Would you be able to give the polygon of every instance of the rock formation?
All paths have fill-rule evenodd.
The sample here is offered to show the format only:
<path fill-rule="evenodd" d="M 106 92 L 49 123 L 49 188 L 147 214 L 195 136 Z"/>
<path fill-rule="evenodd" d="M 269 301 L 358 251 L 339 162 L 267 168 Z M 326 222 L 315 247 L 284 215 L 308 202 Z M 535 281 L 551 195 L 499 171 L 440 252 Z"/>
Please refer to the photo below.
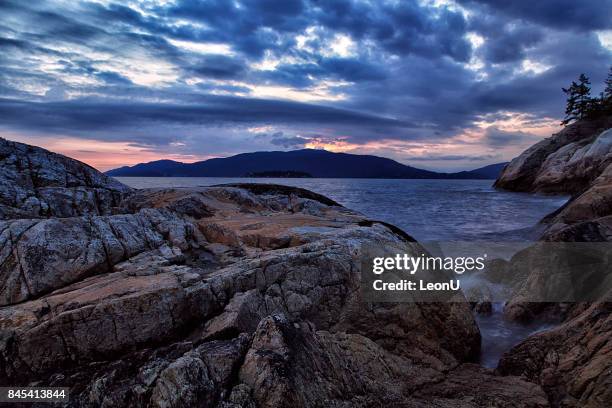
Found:
<path fill-rule="evenodd" d="M 601 407 L 609 405 L 612 398 L 612 344 L 611 293 L 606 293 L 595 303 L 528 303 L 520 294 L 507 303 L 505 312 L 507 317 L 520 320 L 529 320 L 551 315 L 564 321 L 553 329 L 531 336 L 506 353 L 499 363 L 499 373 L 517 375 L 540 384 L 545 390 L 553 406 L 573 407 L 578 406 Z M 587 122 L 579 122 L 569 126 L 556 135 L 531 147 L 509 164 L 495 184 L 498 187 L 516 191 L 530 191 L 571 194 L 572 198 L 560 209 L 543 220 L 548 226 L 541 240 L 549 242 L 612 242 L 612 128 L 612 117 Z M 545 274 L 550 268 L 535 268 L 527 278 L 531 281 L 546 279 Z M 504 270 L 511 273 L 513 261 L 504 266 Z"/>
<path fill-rule="evenodd" d="M 590 305 L 578 304 L 564 323 L 548 331 L 534 335 L 519 344 L 503 356 L 498 368 L 501 373 L 521 376 L 542 385 L 554 406 L 573 407 L 602 407 L 609 406 L 612 396 L 612 303 L 609 295 L 605 301 Z"/>
<path fill-rule="evenodd" d="M 233 185 L 188 189 L 155 189 L 134 191 L 80 163 L 39 149 L 3 140 L 2 201 L 0 228 L 0 385 L 70 386 L 70 406 L 129 407 L 262 407 L 361 406 L 468 407 L 483 406 L 543 407 L 549 404 L 541 386 L 513 376 L 501 377 L 472 363 L 479 355 L 480 335 L 467 302 L 445 303 L 364 303 L 360 294 L 361 247 L 375 245 L 416 254 L 424 249 L 399 228 L 367 219 L 320 195 L 301 189 L 269 185 Z"/>
<path fill-rule="evenodd" d="M 612 161 L 610 154 L 612 147 L 612 134 L 605 131 L 612 128 L 612 117 L 606 117 L 591 121 L 581 121 L 568 126 L 558 133 L 532 146 L 510 162 L 504 169 L 494 185 L 499 188 L 515 191 L 572 194 L 584 192 L 593 180 L 599 176 Z"/>
<path fill-rule="evenodd" d="M 114 207 L 118 205 L 122 197 L 132 189 L 86 165 L 73 159 L 32 146 L 10 141 L 0 138 L 0 219 L 55 217 L 69 217 L 83 215 L 100 215 L 111 214 Z"/>
<path fill-rule="evenodd" d="M 612 241 L 612 164 L 609 164 L 581 195 L 579 194 L 558 211 L 543 220 L 550 225 L 544 237 L 547 241 L 561 241 L 566 242 L 570 241 L 585 242 L 605 242 Z M 612 139 L 612 129 L 602 133 Z M 612 147 L 607 155 L 612 161 Z"/>
<path fill-rule="evenodd" d="M 495 183 L 495 187 L 515 191 L 567 194 L 573 196 L 564 207 L 542 220 L 549 225 L 543 239 L 550 241 L 609 241 L 612 237 L 612 221 L 609 217 L 612 213 L 612 117 L 603 117 L 596 120 L 578 122 L 568 126 L 555 135 L 536 144 L 511 161 Z"/>

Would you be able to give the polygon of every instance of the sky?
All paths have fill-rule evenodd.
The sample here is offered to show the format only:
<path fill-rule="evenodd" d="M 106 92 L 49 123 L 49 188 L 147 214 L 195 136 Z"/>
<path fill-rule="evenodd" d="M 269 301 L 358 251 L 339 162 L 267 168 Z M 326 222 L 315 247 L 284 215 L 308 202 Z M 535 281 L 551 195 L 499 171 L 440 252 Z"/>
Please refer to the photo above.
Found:
<path fill-rule="evenodd" d="M 594 93 L 598 93 L 612 61 L 612 0 L 424 0 L 420 1 L 310 0 L 145 0 L 141 1 L 1 0 L 0 9 L 0 137 L 40 146 L 76 158 L 102 170 L 160 159 L 189 162 L 253 151 L 312 148 L 389 157 L 415 167 L 446 171 L 469 169 L 512 159 L 530 145 L 558 131 L 564 108 L 562 89 L 583 72 L 591 77 Z"/>

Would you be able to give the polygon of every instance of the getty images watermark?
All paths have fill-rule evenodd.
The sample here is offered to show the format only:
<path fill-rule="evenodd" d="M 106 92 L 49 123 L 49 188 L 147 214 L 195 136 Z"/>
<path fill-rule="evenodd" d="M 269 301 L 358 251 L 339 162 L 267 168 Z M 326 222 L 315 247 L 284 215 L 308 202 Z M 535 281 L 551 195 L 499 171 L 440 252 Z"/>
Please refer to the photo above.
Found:
<path fill-rule="evenodd" d="M 376 275 L 380 275 L 386 272 L 402 272 L 413 276 L 419 271 L 426 272 L 441 271 L 452 272 L 460 275 L 466 272 L 477 271 L 483 271 L 485 268 L 485 261 L 487 258 L 487 253 L 479 257 L 450 257 L 432 256 L 422 253 L 417 256 L 415 256 L 405 253 L 387 257 L 381 256 L 372 258 L 372 273 Z M 403 279 L 387 282 L 382 279 L 375 279 L 372 283 L 373 289 L 377 291 L 387 291 L 406 290 L 411 291 L 420 290 L 422 291 L 429 290 L 441 291 L 446 290 L 458 291 L 461 286 L 460 279 L 451 279 L 445 282 L 433 282 L 422 279 L 415 280 L 407 279 Z"/>
<path fill-rule="evenodd" d="M 608 243 L 495 242 L 437 242 L 425 244 L 411 243 L 401 248 L 396 247 L 363 246 L 361 253 L 361 291 L 365 302 L 400 302 L 481 301 L 502 302 L 519 299 L 524 302 L 573 302 L 602 300 L 612 292 L 612 245 Z"/>

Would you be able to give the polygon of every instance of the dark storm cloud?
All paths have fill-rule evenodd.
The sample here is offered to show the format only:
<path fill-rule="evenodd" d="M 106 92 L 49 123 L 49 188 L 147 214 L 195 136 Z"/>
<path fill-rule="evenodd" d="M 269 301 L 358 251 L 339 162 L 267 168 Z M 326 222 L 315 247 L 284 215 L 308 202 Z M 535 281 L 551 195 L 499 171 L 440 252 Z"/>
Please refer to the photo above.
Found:
<path fill-rule="evenodd" d="M 533 142 L 538 139 L 533 135 L 525 132 L 517 131 L 505 131 L 495 127 L 488 127 L 485 132 L 485 141 L 487 145 L 494 147 L 503 147 L 511 145 L 521 145 L 529 141 Z"/>
<path fill-rule="evenodd" d="M 277 133 L 273 134 L 270 140 L 270 144 L 277 146 L 281 146 L 285 148 L 299 148 L 303 147 L 310 140 L 307 138 L 295 136 L 285 136 L 282 131 Z"/>
<path fill-rule="evenodd" d="M 548 0 L 526 1 L 488 0 L 456 0 L 467 7 L 477 7 L 479 12 L 498 12 L 510 18 L 531 21 L 549 27 L 560 29 L 565 29 L 569 28 L 584 31 L 607 29 L 612 28 L 612 0 L 579 1 L 573 0 Z M 484 10 L 479 8 L 484 6 Z"/>
<path fill-rule="evenodd" d="M 169 10 L 168 14 L 198 22 L 205 22 L 211 29 L 188 33 L 188 38 L 202 40 L 232 42 L 237 49 L 251 56 L 260 56 L 266 49 L 287 47 L 293 43 L 292 38 L 283 38 L 283 34 L 300 32 L 310 26 L 319 26 L 334 31 L 346 33 L 360 40 L 367 39 L 377 42 L 387 51 L 400 54 L 413 53 L 428 56 L 448 56 L 464 62 L 469 58 L 470 44 L 463 36 L 467 25 L 462 13 L 446 10 L 434 12 L 430 9 L 409 1 L 390 4 L 378 3 L 367 3 L 351 0 L 341 0 L 330 2 L 285 0 L 242 1 L 239 8 L 236 4 L 220 0 L 203 2 L 191 0 L 177 1 Z"/>
<path fill-rule="evenodd" d="M 319 133 L 330 140 L 340 136 L 349 143 L 364 143 L 382 138 L 400 140 L 447 139 L 473 126 L 485 116 L 492 118 L 503 112 L 520 112 L 536 118 L 561 116 L 563 96 L 559 90 L 583 71 L 590 75 L 596 92 L 612 60 L 612 53 L 602 45 L 597 31 L 612 28 L 612 0 L 585 2 L 562 0 L 523 1 L 459 0 L 437 8 L 418 1 L 388 1 L 246 0 L 229 2 L 225 0 L 178 0 L 164 5 L 155 2 L 102 4 L 90 2 L 23 2 L 8 0 L 0 2 L 0 97 L 0 125 L 3 129 L 67 134 L 146 144 L 168 143 L 180 129 L 203 134 L 210 125 L 242 130 L 248 124 L 282 125 L 296 130 L 267 138 L 268 144 L 285 147 L 301 146 L 308 140 L 300 130 Z M 482 144 L 503 148 L 521 136 L 489 128 Z M 471 160 L 448 154 L 444 160 Z"/>
<path fill-rule="evenodd" d="M 487 44 L 484 50 L 484 54 L 486 61 L 493 63 L 503 63 L 516 61 L 524 59 L 526 49 L 535 45 L 541 41 L 543 37 L 542 30 L 536 27 L 515 27 L 502 29 L 497 35 L 489 35 Z"/>
<path fill-rule="evenodd" d="M 272 71 L 268 71 L 258 74 L 262 81 L 283 85 L 300 88 L 311 86 L 314 83 L 312 78 L 321 76 L 327 74 L 320 65 L 314 62 L 307 62 L 309 63 L 293 64 L 282 64 Z"/>
<path fill-rule="evenodd" d="M 0 3 L 0 12 L 13 15 L 14 17 L 22 19 L 26 23 L 36 29 L 41 30 L 44 34 L 57 41 L 80 42 L 90 40 L 96 36 L 104 33 L 104 29 L 84 22 L 77 21 L 63 14 L 53 11 L 53 8 L 45 9 L 40 9 L 34 4 L 9 0 L 6 0 Z"/>
<path fill-rule="evenodd" d="M 191 68 L 196 75 L 211 78 L 234 78 L 238 77 L 246 71 L 246 66 L 244 60 L 228 57 L 221 55 L 210 55 L 199 58 L 197 62 L 193 64 Z"/>
<path fill-rule="evenodd" d="M 587 73 L 592 79 L 594 94 L 598 93 L 602 86 L 604 78 L 612 61 L 612 55 L 609 51 L 602 48 L 596 36 L 591 33 L 575 35 L 566 33 L 557 35 L 554 39 L 548 39 L 535 47 L 532 54 L 544 56 L 543 61 L 550 68 L 538 75 L 528 71 L 523 75 L 514 75 L 512 71 L 503 68 L 490 71 L 492 80 L 479 83 L 471 93 L 471 99 L 474 104 L 474 108 L 489 113 L 501 110 L 510 110 L 527 112 L 554 117 L 559 117 L 562 112 L 564 101 L 564 96 L 560 89 L 576 78 L 581 71 Z M 509 66 L 515 69 L 519 64 Z M 561 42 L 564 46 L 560 47 Z"/>
<path fill-rule="evenodd" d="M 333 77 L 337 77 L 349 81 L 357 81 L 380 80 L 385 78 L 386 74 L 384 68 L 376 64 L 362 61 L 356 58 L 326 58 L 321 61 L 319 65 L 323 71 Z"/>
<path fill-rule="evenodd" d="M 23 41 L 18 39 L 8 38 L 4 38 L 0 37 L 0 49 L 3 49 L 7 51 L 11 48 L 24 49 L 32 49 L 31 45 L 27 41 Z"/>
<path fill-rule="evenodd" d="M 400 55 L 415 54 L 433 57 L 446 55 L 462 62 L 469 58 L 470 44 L 463 36 L 466 29 L 466 21 L 461 13 L 445 9 L 434 11 L 415 2 L 407 1 L 387 3 L 369 3 L 347 0 L 342 0 L 325 4 L 316 2 L 320 7 L 315 9 L 312 13 L 312 17 L 317 23 L 335 30 L 346 32 L 359 39 L 369 39 L 377 42 L 387 51 Z"/>
<path fill-rule="evenodd" d="M 461 13 L 444 10 L 434 18 L 426 16 L 425 11 L 414 6 L 407 7 L 411 2 L 399 2 L 396 8 L 388 10 L 391 17 L 390 21 L 395 28 L 391 36 L 383 35 L 380 39 L 381 43 L 390 51 L 394 53 L 405 54 L 413 53 L 431 58 L 443 56 L 449 56 L 458 61 L 465 62 L 469 59 L 471 44 L 463 37 L 466 32 L 466 23 Z"/>
<path fill-rule="evenodd" d="M 211 29 L 197 30 L 182 30 L 183 38 L 188 39 L 207 41 L 231 42 L 236 49 L 250 56 L 256 57 L 261 56 L 265 49 L 278 47 L 280 38 L 278 32 L 295 32 L 307 26 L 308 20 L 300 15 L 304 7 L 301 1 L 293 0 L 280 0 L 246 1 L 239 4 L 222 0 L 203 1 L 189 0 L 183 0 L 175 3 L 167 10 L 162 11 L 168 15 L 185 19 L 198 23 L 204 22 Z M 274 28 L 275 32 L 265 29 Z"/>
<path fill-rule="evenodd" d="M 346 58 L 332 57 L 330 58 L 321 58 L 317 61 L 301 64 L 284 64 L 279 66 L 273 71 L 268 71 L 260 75 L 261 79 L 272 81 L 275 83 L 300 88 L 311 86 L 315 82 L 312 78 L 342 80 L 354 82 L 372 81 L 384 79 L 387 74 L 386 70 L 378 64 L 353 58 Z"/>
<path fill-rule="evenodd" d="M 199 103 L 183 104 L 139 103 L 132 102 L 116 103 L 93 100 L 74 100 L 62 102 L 29 102 L 6 99 L 0 99 L 0 115 L 3 119 L 2 125 L 36 131 L 74 132 L 81 133 L 118 129 L 127 130 L 145 125 L 153 128 L 159 124 L 184 125 L 222 125 L 227 123 L 240 125 L 261 124 L 300 124 L 304 123 L 328 125 L 352 126 L 392 130 L 411 127 L 408 123 L 386 118 L 340 109 L 285 101 L 215 96 L 201 97 Z M 22 120 L 25 115 L 27 121 Z"/>

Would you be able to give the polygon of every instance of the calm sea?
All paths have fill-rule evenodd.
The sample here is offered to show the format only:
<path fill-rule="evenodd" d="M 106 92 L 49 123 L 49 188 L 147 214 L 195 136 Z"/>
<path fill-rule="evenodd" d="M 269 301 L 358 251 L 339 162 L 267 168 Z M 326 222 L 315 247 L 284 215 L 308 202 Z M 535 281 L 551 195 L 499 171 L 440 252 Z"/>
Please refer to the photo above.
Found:
<path fill-rule="evenodd" d="M 327 196 L 349 208 L 359 211 L 369 217 L 391 223 L 400 227 L 420 241 L 440 241 L 486 239 L 501 241 L 532 238 L 538 233 L 537 223 L 542 217 L 558 208 L 566 201 L 567 197 L 549 196 L 498 191 L 492 188 L 493 180 L 397 180 L 375 179 L 305 179 L 277 178 L 271 179 L 253 178 L 153 178 L 119 177 L 120 182 L 136 188 L 208 186 L 218 184 L 243 182 L 271 183 L 302 187 Z"/>

